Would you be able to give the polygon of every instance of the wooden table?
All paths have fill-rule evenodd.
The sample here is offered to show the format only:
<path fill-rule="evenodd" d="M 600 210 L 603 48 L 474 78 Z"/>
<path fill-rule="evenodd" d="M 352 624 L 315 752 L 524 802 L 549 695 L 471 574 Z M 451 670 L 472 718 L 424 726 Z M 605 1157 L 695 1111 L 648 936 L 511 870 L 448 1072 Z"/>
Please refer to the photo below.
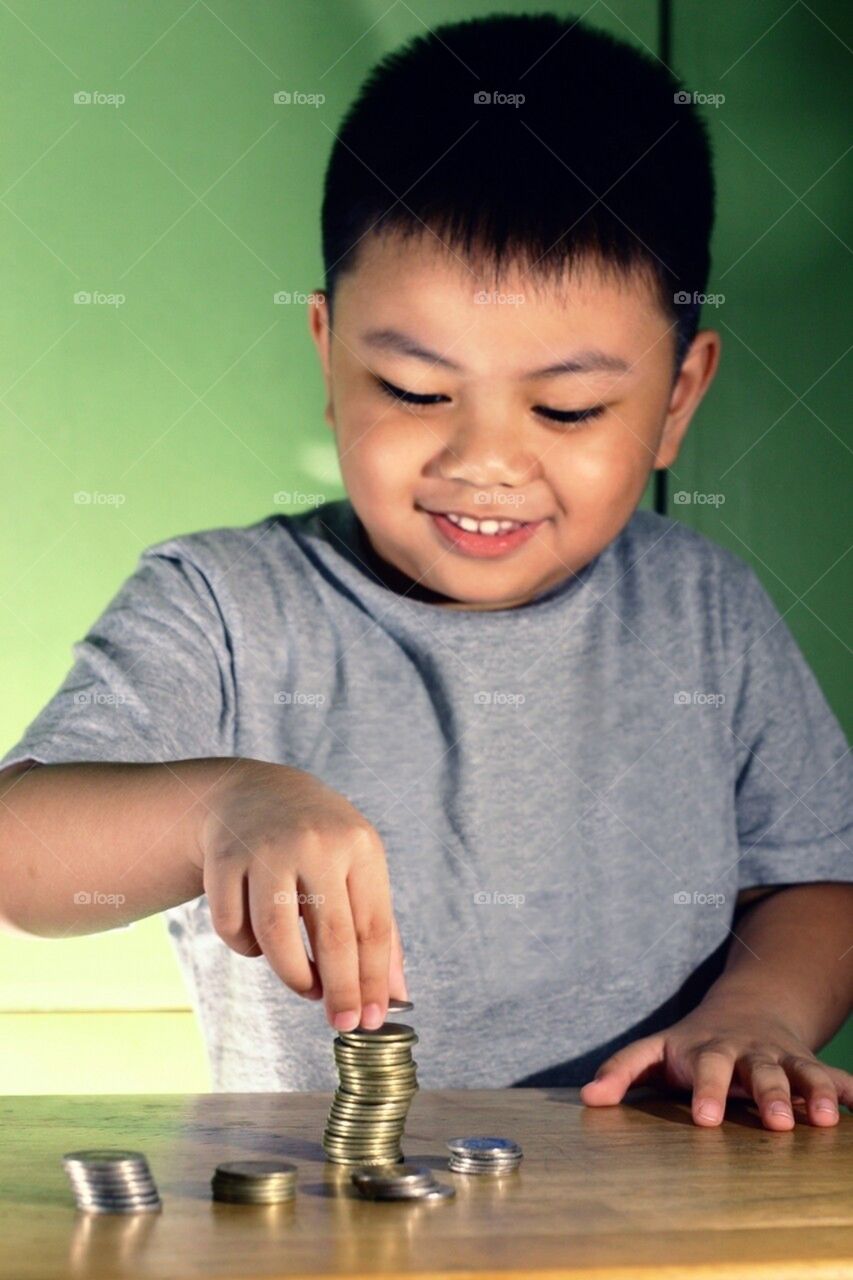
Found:
<path fill-rule="evenodd" d="M 363 1202 L 338 1168 L 325 1162 L 320 1142 L 330 1093 L 16 1097 L 0 1100 L 4 1125 L 0 1150 L 0 1276 L 5 1280 L 51 1280 L 55 1277 L 183 1277 L 426 1276 L 646 1277 L 853 1277 L 853 1117 L 844 1112 L 838 1127 L 822 1130 L 798 1124 L 791 1132 L 766 1132 L 747 1103 L 733 1102 L 723 1127 L 704 1131 L 691 1123 L 688 1104 L 636 1089 L 619 1108 L 585 1109 L 570 1088 L 418 1092 L 409 1113 L 404 1149 L 407 1160 L 427 1164 L 458 1188 L 456 1199 L 423 1204 Z M 165 1203 L 162 1213 L 129 1217 L 77 1214 L 60 1158 L 67 1150 L 109 1145 L 144 1150 Z M 298 1198 L 288 1205 L 244 1207 L 212 1202 L 209 1182 L 216 1164 L 228 1158 L 288 1158 L 299 1165 Z M 455 1134 L 503 1135 L 521 1142 L 525 1155 L 519 1172 L 496 1180 L 447 1172 L 444 1141 Z"/>

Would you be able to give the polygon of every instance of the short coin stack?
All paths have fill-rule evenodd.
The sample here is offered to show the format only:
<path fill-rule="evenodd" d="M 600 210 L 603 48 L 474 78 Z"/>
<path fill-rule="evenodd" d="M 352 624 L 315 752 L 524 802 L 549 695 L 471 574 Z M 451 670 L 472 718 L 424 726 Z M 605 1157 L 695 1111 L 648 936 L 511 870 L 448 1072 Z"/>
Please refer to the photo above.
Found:
<path fill-rule="evenodd" d="M 478 1174 L 501 1174 L 513 1171 L 519 1166 L 523 1154 L 521 1147 L 513 1141 L 502 1137 L 473 1137 L 453 1138 L 446 1143 L 451 1153 L 448 1162 L 448 1168 L 455 1172 Z"/>
<path fill-rule="evenodd" d="M 78 1208 L 91 1213 L 134 1213 L 159 1211 L 162 1204 L 145 1156 L 141 1152 L 111 1149 L 93 1149 L 67 1153 L 62 1157 L 64 1167 L 72 1186 Z"/>
<path fill-rule="evenodd" d="M 297 1172 L 297 1166 L 288 1162 L 269 1160 L 255 1160 L 229 1162 L 218 1165 L 211 1181 L 213 1200 L 244 1204 L 269 1204 L 292 1200 L 295 1196 Z"/>
<path fill-rule="evenodd" d="M 333 1042 L 339 1080 L 327 1119 L 322 1144 L 327 1157 L 331 1162 L 365 1164 L 391 1163 L 403 1159 L 400 1144 L 410 1103 L 417 1090 L 416 1064 L 410 1052 L 418 1039 L 412 1027 L 401 1023 L 387 1022 L 375 1029 L 356 1028 L 339 1034 Z"/>
<path fill-rule="evenodd" d="M 436 1180 L 430 1168 L 403 1164 L 366 1166 L 352 1174 L 352 1181 L 362 1196 L 377 1200 L 443 1200 L 455 1197 L 455 1189 Z"/>

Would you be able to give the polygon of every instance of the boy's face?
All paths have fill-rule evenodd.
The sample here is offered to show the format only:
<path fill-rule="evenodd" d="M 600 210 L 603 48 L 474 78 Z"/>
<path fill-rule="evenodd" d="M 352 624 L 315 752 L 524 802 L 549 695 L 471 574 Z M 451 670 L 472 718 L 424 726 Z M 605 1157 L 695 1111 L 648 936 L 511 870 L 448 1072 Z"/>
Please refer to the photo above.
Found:
<path fill-rule="evenodd" d="M 410 240 L 373 234 L 363 242 L 356 268 L 342 278 L 336 291 L 333 332 L 322 295 L 310 307 L 310 325 L 323 365 L 328 397 L 325 417 L 334 430 L 346 491 L 379 557 L 439 597 L 448 608 L 497 609 L 523 605 L 584 567 L 619 533 L 637 506 L 652 469 L 672 464 L 692 415 L 716 371 L 719 336 L 708 331 L 698 334 L 673 386 L 674 329 L 646 283 L 626 277 L 617 282 L 588 268 L 560 289 L 539 290 L 521 270 L 506 273 L 499 295 L 430 235 Z M 502 533 L 467 532 L 444 513 L 483 521 L 492 518 L 522 526 Z M 398 391 L 439 398 L 426 406 L 401 401 L 382 390 L 381 379 Z M 584 421 L 554 421 L 553 412 L 594 410 L 604 408 Z M 570 360 L 582 365 L 581 371 L 544 374 L 540 370 Z"/>

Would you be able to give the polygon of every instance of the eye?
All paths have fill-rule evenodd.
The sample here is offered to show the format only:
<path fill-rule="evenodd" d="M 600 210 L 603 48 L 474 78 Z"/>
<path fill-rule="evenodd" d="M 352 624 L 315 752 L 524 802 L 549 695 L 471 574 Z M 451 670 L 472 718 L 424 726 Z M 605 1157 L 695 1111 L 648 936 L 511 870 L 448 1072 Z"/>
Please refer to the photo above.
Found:
<path fill-rule="evenodd" d="M 414 405 L 433 405 L 449 398 L 439 394 L 427 395 L 406 391 L 383 379 L 377 377 L 376 381 L 380 389 L 391 399 Z"/>
<path fill-rule="evenodd" d="M 535 411 L 550 420 L 561 423 L 578 423 L 593 419 L 601 415 L 605 411 L 606 405 L 597 405 L 586 409 L 562 411 L 541 406 L 536 406 Z"/>

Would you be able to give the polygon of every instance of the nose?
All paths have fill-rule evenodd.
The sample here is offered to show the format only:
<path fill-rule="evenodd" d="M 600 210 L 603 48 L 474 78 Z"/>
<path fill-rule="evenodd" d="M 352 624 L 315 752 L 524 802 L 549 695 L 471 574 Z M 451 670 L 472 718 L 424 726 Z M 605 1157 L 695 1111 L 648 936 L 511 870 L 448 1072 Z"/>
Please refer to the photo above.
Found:
<path fill-rule="evenodd" d="M 531 451 L 525 446 L 517 425 L 493 416 L 488 422 L 478 417 L 466 417 L 465 421 L 456 425 L 451 434 L 445 439 L 436 459 L 435 473 L 443 480 L 464 482 L 482 488 L 504 485 L 518 487 L 528 484 L 538 476 L 538 463 Z"/>

